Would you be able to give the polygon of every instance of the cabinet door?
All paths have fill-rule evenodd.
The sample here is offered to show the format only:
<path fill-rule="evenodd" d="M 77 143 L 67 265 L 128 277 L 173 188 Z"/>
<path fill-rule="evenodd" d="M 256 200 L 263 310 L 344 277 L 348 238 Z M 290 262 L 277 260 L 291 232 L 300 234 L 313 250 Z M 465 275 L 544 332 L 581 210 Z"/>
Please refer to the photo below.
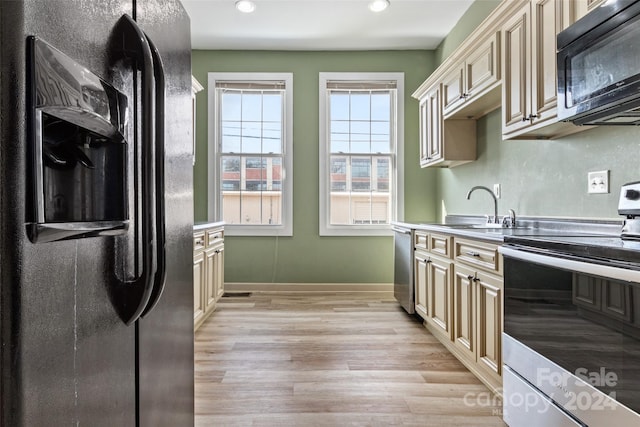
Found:
<path fill-rule="evenodd" d="M 442 84 L 442 93 L 443 113 L 445 115 L 456 109 L 460 105 L 465 101 L 465 89 L 464 85 L 465 79 L 465 64 L 456 64 L 450 72 L 443 77 Z"/>
<path fill-rule="evenodd" d="M 532 91 L 531 119 L 530 123 L 534 124 L 542 121 L 555 120 L 557 116 L 557 82 L 556 47 L 556 35 L 570 22 L 564 19 L 565 10 L 563 6 L 564 0 L 537 0 L 533 3 L 531 32 L 533 63 L 531 79 Z"/>
<path fill-rule="evenodd" d="M 433 325 L 439 328 L 451 339 L 452 330 L 451 325 L 452 321 L 451 316 L 452 284 L 453 263 L 450 261 L 442 260 L 432 257 L 428 265 L 427 297 L 428 301 L 428 321 Z"/>
<path fill-rule="evenodd" d="M 502 306 L 503 302 L 502 287 L 503 289 L 502 281 L 498 278 L 477 272 L 476 286 L 477 304 L 476 302 L 477 324 L 477 345 L 476 360 L 479 368 L 487 372 L 496 379 L 499 379 L 501 374 L 501 344 L 502 322 Z"/>
<path fill-rule="evenodd" d="M 504 46 L 502 104 L 503 134 L 507 134 L 529 126 L 528 117 L 530 113 L 531 75 L 530 7 L 527 3 L 522 9 L 506 22 L 501 33 Z"/>
<path fill-rule="evenodd" d="M 216 296 L 216 291 L 215 286 L 216 282 L 217 258 L 218 253 L 216 248 L 209 248 L 205 250 L 205 261 L 206 267 L 204 300 L 205 298 L 205 313 L 209 313 L 215 308 Z"/>
<path fill-rule="evenodd" d="M 194 293 L 194 324 L 196 328 L 204 318 L 205 309 L 204 286 L 206 280 L 205 273 L 206 269 L 205 264 L 204 252 L 200 251 L 194 255 L 193 279 Z"/>
<path fill-rule="evenodd" d="M 572 298 L 575 305 L 589 309 L 599 311 L 601 308 L 601 288 L 602 280 L 594 277 L 574 273 L 573 277 Z"/>
<path fill-rule="evenodd" d="M 427 318 L 427 291 L 428 269 L 429 255 L 425 252 L 416 250 L 414 254 L 414 275 L 415 297 L 415 307 L 416 313 L 426 320 Z"/>
<path fill-rule="evenodd" d="M 606 280 L 603 280 L 602 287 L 602 311 L 610 318 L 621 320 L 627 323 L 632 321 L 632 310 L 631 306 L 632 294 L 631 286 L 627 284 L 623 283 Z"/>
<path fill-rule="evenodd" d="M 442 149 L 442 115 L 440 101 L 440 89 L 438 84 L 425 95 L 424 106 L 423 140 L 421 142 L 421 166 L 425 166 L 429 164 L 440 160 L 443 156 Z"/>
<path fill-rule="evenodd" d="M 453 336 L 454 344 L 465 354 L 472 360 L 475 361 L 475 324 L 474 287 L 475 271 L 464 266 L 456 265 L 455 267 L 453 301 Z"/>
<path fill-rule="evenodd" d="M 471 101 L 474 96 L 480 93 L 486 88 L 497 82 L 500 78 L 499 43 L 500 33 L 495 33 L 475 50 L 465 61 L 465 92 L 461 95 Z"/>
<path fill-rule="evenodd" d="M 217 253 L 215 267 L 216 265 L 215 286 L 215 295 L 216 302 L 221 298 L 224 293 L 224 246 L 220 245 L 217 249 Z"/>

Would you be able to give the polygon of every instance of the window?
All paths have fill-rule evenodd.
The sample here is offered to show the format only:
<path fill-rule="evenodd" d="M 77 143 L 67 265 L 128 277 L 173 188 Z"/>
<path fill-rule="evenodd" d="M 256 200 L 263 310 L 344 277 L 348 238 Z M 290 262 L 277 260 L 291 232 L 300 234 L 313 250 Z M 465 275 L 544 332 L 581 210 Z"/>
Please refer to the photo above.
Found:
<path fill-rule="evenodd" d="M 389 222 L 402 217 L 402 179 L 398 171 L 403 169 L 403 73 L 320 73 L 320 235 L 391 235 Z"/>
<path fill-rule="evenodd" d="M 209 219 L 226 221 L 225 232 L 230 235 L 292 235 L 292 181 L 286 177 L 292 177 L 292 103 L 293 79 L 291 73 L 209 73 L 209 181 Z"/>

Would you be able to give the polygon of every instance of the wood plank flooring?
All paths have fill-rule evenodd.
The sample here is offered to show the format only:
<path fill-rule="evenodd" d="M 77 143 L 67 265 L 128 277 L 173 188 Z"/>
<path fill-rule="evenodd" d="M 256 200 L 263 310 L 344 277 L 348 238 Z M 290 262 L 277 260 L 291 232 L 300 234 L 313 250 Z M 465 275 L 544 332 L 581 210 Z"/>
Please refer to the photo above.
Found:
<path fill-rule="evenodd" d="M 414 318 L 405 313 L 389 293 L 286 294 L 255 293 L 248 297 L 223 297 L 212 315 L 195 334 L 195 400 L 196 426 L 457 426 L 505 426 L 501 419 L 501 403 Z"/>

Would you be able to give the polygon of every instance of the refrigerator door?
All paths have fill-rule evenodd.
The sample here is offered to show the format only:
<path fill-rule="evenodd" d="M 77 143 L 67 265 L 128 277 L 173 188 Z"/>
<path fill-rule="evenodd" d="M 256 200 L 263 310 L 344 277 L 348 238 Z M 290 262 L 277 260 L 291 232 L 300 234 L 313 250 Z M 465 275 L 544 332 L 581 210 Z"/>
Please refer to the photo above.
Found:
<path fill-rule="evenodd" d="M 0 276 L 1 286 L 0 302 L 2 347 L 1 386 L 1 426 L 72 425 L 113 426 L 133 426 L 136 422 L 136 330 L 121 321 L 112 304 L 109 286 L 115 269 L 114 242 L 125 237 L 99 237 L 35 244 L 29 241 L 25 227 L 27 196 L 27 146 L 29 128 L 26 122 L 26 42 L 29 35 L 39 36 L 129 96 L 133 95 L 131 76 L 112 73 L 107 45 L 113 27 L 124 13 L 133 14 L 133 2 L 129 0 L 107 0 L 96 2 L 77 0 L 26 0 L 22 1 L 3 1 L 0 10 L 0 38 L 2 42 L 0 76 L 0 105 L 2 121 L 0 140 Z M 133 131 L 130 119 L 128 133 Z"/>
<path fill-rule="evenodd" d="M 141 426 L 186 426 L 194 424 L 193 339 L 193 308 L 192 255 L 193 211 L 191 142 L 191 64 L 190 21 L 179 0 L 137 0 L 136 20 L 151 42 L 158 50 L 162 59 L 166 81 L 164 125 L 165 163 L 165 207 L 167 275 L 163 292 L 155 307 L 138 322 L 139 355 L 139 409 Z"/>

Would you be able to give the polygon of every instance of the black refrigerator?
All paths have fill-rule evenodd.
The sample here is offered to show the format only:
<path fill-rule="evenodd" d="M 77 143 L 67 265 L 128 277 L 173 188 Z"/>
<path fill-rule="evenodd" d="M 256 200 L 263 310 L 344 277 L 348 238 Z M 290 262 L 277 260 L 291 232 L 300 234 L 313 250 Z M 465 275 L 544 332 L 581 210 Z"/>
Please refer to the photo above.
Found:
<path fill-rule="evenodd" d="M 194 423 L 192 239 L 193 209 L 190 21 L 179 0 L 0 0 L 0 333 L 1 337 L 0 416 L 2 426 L 188 426 Z"/>

